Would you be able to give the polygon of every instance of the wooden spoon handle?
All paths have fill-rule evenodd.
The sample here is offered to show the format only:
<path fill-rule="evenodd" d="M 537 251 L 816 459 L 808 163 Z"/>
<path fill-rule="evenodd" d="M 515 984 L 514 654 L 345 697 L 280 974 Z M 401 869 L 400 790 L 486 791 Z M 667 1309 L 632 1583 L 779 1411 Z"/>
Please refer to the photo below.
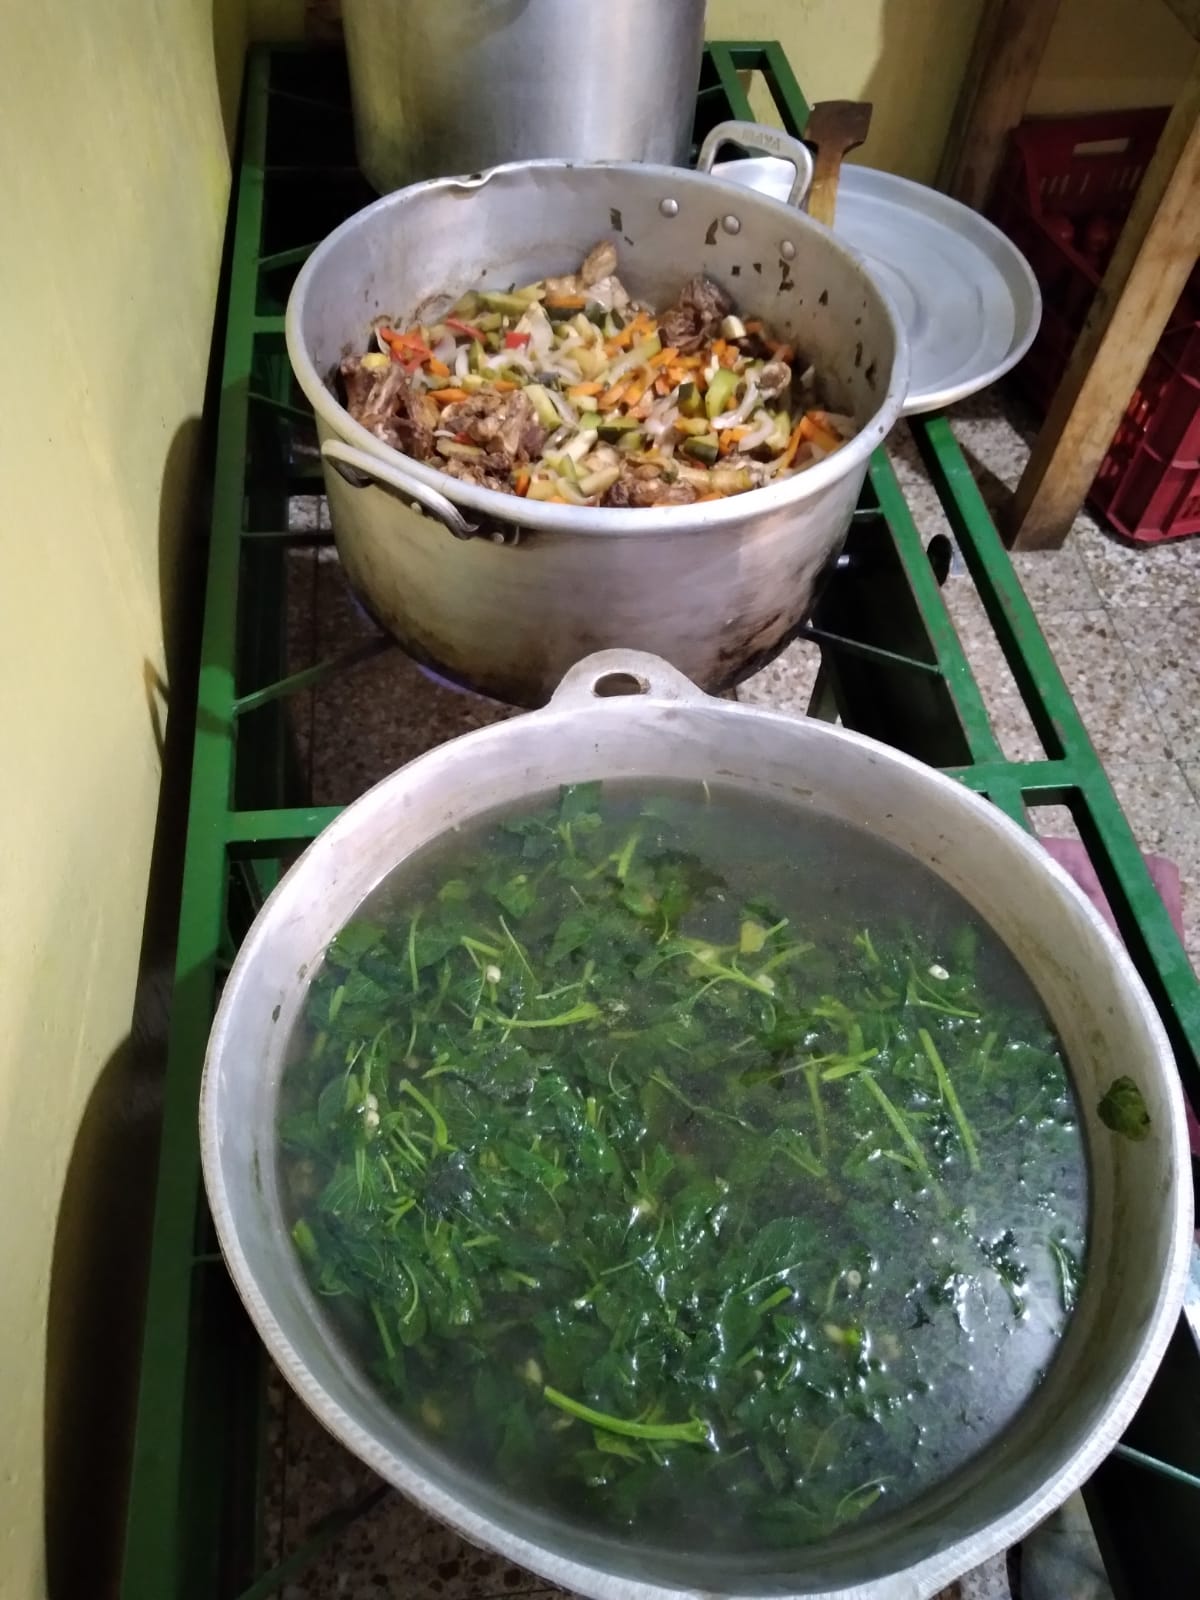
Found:
<path fill-rule="evenodd" d="M 808 207 L 809 215 L 825 225 L 832 228 L 834 224 L 840 172 L 845 153 L 842 149 L 831 149 L 827 146 L 819 149 L 814 161 L 814 172 L 810 190 Z"/>

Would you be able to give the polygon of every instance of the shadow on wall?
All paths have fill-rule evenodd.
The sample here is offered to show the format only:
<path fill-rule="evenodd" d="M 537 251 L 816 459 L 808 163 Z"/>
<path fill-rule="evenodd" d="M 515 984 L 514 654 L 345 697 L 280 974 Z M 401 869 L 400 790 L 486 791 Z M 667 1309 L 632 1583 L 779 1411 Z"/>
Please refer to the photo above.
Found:
<path fill-rule="evenodd" d="M 162 622 L 171 689 L 151 661 L 143 662 L 142 682 L 130 690 L 144 695 L 151 729 L 162 760 L 162 777 L 131 1032 L 99 1073 L 79 1125 L 59 1205 L 51 1267 L 47 1330 L 44 1422 L 46 1571 L 48 1600 L 106 1600 L 117 1588 L 143 1331 L 146 1278 L 156 1173 L 194 721 L 195 682 L 203 588 L 203 533 L 208 520 L 209 441 L 197 417 L 180 425 L 167 452 L 160 485 L 158 538 Z"/>
<path fill-rule="evenodd" d="M 870 137 L 854 159 L 929 184 L 933 183 L 982 9 L 981 0 L 961 0 L 950 16 L 942 8 L 913 6 L 909 0 L 887 0 L 881 10 L 873 64 L 859 94 L 847 87 L 845 97 L 870 101 L 876 106 Z M 958 69 L 948 77 L 942 65 L 950 57 L 958 63 Z"/>
<path fill-rule="evenodd" d="M 60 1198 L 50 1271 L 44 1407 L 45 1541 L 49 1600 L 105 1600 L 117 1591 L 143 1332 L 146 1278 L 156 1173 L 191 759 L 213 441 L 198 416 L 178 425 L 164 457 L 160 480 L 157 549 L 165 682 L 157 663 L 147 659 L 128 692 L 142 697 L 163 770 L 130 1034 L 100 1070 L 80 1122 Z M 233 165 L 245 47 L 245 0 L 212 0 L 211 60 L 196 67 L 211 74 Z M 220 348 L 210 358 L 204 417 L 212 416 L 220 378 Z"/>

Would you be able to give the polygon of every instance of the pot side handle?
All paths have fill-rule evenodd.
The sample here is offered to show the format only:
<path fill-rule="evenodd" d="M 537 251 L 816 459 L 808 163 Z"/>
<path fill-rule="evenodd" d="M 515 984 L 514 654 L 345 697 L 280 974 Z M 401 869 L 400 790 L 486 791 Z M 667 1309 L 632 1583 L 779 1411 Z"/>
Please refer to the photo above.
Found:
<path fill-rule="evenodd" d="M 479 533 L 479 526 L 466 520 L 459 509 L 444 495 L 397 467 L 336 438 L 328 438 L 321 445 L 322 456 L 352 487 L 361 488 L 371 481 L 394 490 L 411 502 L 415 502 L 450 531 L 456 538 L 469 539 Z"/>
<path fill-rule="evenodd" d="M 660 701 L 702 703 L 711 698 L 682 673 L 661 657 L 649 653 L 624 649 L 611 649 L 593 653 L 577 663 L 566 672 L 551 698 L 549 708 L 561 709 L 582 708 L 599 699 L 643 696 Z"/>
<path fill-rule="evenodd" d="M 786 203 L 802 210 L 813 177 L 813 158 L 806 144 L 775 128 L 750 122 L 731 120 L 716 125 L 703 141 L 697 159 L 697 171 L 710 173 L 722 144 L 732 143 L 755 153 L 780 158 L 790 163 L 795 168 L 795 177 Z"/>

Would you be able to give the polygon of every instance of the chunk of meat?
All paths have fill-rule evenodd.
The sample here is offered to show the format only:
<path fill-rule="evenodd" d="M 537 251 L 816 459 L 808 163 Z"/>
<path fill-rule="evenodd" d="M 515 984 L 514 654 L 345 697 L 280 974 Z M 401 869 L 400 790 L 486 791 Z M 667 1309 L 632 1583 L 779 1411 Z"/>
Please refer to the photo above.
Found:
<path fill-rule="evenodd" d="M 732 299 L 715 283 L 701 275 L 692 279 L 681 292 L 678 303 L 659 317 L 659 333 L 664 345 L 674 348 L 682 354 L 692 354 L 719 333 L 722 321 L 732 308 Z"/>
<path fill-rule="evenodd" d="M 548 295 L 559 297 L 575 297 L 583 294 L 583 283 L 578 273 L 559 277 L 548 277 L 545 281 L 545 288 Z"/>
<path fill-rule="evenodd" d="M 500 492 L 511 491 L 510 466 L 506 456 L 490 453 L 479 461 L 437 458 L 437 464 L 442 471 L 458 480 Z"/>
<path fill-rule="evenodd" d="M 618 277 L 609 275 L 588 286 L 586 292 L 588 300 L 606 310 L 623 310 L 631 304 L 630 296 Z"/>
<path fill-rule="evenodd" d="M 578 275 L 584 287 L 589 288 L 616 273 L 617 253 L 614 245 L 607 240 L 596 245 L 584 260 Z"/>
<path fill-rule="evenodd" d="M 531 401 L 522 389 L 507 393 L 481 392 L 464 401 L 451 403 L 441 415 L 441 426 L 457 435 L 464 434 L 473 442 L 505 457 L 509 465 L 525 462 L 540 454 L 548 432 L 539 421 Z"/>
<path fill-rule="evenodd" d="M 790 389 L 793 376 L 791 367 L 785 362 L 771 359 L 763 368 L 758 380 L 759 393 L 766 399 L 776 398 Z"/>
<path fill-rule="evenodd" d="M 615 246 L 607 241 L 594 246 L 577 273 L 566 276 L 545 279 L 546 289 L 550 295 L 565 297 L 581 297 L 606 309 L 622 309 L 630 304 L 630 296 L 616 274 L 617 254 Z"/>
<path fill-rule="evenodd" d="M 684 481 L 669 482 L 656 467 L 648 464 L 633 468 L 627 465 L 622 468 L 621 475 L 606 493 L 602 503 L 612 507 L 640 509 L 668 505 L 684 505 L 693 503 L 697 497 L 696 489 Z"/>
<path fill-rule="evenodd" d="M 362 357 L 348 357 L 340 366 L 347 410 L 355 420 L 393 448 L 420 459 L 428 458 L 433 448 L 433 433 L 440 420 L 437 405 L 429 396 L 415 393 L 401 364 L 394 361 L 381 371 L 363 367 Z"/>

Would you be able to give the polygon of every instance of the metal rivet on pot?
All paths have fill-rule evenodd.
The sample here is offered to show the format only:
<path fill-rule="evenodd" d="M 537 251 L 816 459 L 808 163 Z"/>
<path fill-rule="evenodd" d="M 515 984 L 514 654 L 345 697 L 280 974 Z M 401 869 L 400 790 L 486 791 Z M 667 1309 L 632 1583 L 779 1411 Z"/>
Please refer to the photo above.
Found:
<path fill-rule="evenodd" d="M 722 226 L 727 233 L 734 235 L 740 232 L 741 224 L 739 219 L 735 216 L 731 214 L 722 217 Z"/>
<path fill-rule="evenodd" d="M 661 213 L 664 217 L 673 218 L 677 216 L 679 211 L 679 204 L 677 200 L 668 197 L 661 200 L 659 208 Z"/>
<path fill-rule="evenodd" d="M 780 253 L 782 258 L 786 261 L 790 261 L 794 260 L 796 253 L 796 246 L 791 240 L 784 240 L 780 246 Z"/>

